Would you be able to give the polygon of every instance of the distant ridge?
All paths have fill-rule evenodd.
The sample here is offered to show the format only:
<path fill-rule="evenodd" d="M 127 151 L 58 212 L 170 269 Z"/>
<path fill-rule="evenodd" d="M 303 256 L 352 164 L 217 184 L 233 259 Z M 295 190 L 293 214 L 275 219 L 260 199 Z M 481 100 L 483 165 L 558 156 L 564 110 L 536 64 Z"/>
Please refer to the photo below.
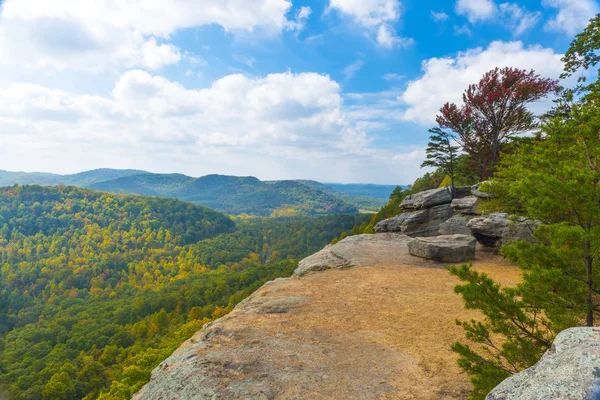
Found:
<path fill-rule="evenodd" d="M 300 216 L 345 213 L 355 213 L 360 210 L 375 211 L 385 204 L 395 186 L 389 185 L 349 184 L 326 184 L 309 180 L 262 181 L 252 176 L 243 177 L 220 175 L 208 175 L 197 178 L 175 173 L 171 174 L 160 174 L 139 170 L 129 169 L 125 170 L 102 168 L 69 175 L 35 172 L 31 173 L 6 171 L 0 170 L 0 186 L 37 184 L 45 186 L 68 185 L 115 193 L 175 198 L 204 206 L 233 215 L 245 214 L 259 216 Z"/>

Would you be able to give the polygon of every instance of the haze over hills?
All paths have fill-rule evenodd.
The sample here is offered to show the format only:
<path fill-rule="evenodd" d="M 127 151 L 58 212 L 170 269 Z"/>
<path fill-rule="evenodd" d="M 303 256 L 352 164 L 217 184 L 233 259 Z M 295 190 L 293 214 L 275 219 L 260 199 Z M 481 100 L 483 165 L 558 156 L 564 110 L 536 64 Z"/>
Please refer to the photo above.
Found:
<path fill-rule="evenodd" d="M 61 184 L 89 188 L 96 190 L 115 193 L 176 198 L 231 214 L 246 214 L 262 216 L 288 216 L 345 213 L 354 213 L 361 209 L 371 211 L 375 211 L 385 204 L 395 186 L 391 185 L 345 184 L 325 184 L 314 181 L 304 180 L 262 181 L 254 177 L 242 177 L 218 175 L 209 175 L 197 178 L 179 174 L 160 174 L 137 170 L 98 169 L 75 174 L 63 175 L 37 172 L 33 173 L 0 171 L 0 186 L 19 184 L 37 184 L 47 186 L 52 186 Z"/>

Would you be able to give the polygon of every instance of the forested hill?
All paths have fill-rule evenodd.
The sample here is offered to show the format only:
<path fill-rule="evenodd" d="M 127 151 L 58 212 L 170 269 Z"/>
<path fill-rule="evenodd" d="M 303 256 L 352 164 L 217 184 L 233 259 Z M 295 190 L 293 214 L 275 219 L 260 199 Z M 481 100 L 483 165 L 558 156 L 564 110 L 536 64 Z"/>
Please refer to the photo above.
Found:
<path fill-rule="evenodd" d="M 0 186 L 19 184 L 60 185 L 71 185 L 116 193 L 166 197 L 181 199 L 234 215 L 245 214 L 261 216 L 283 216 L 314 215 L 355 212 L 361 209 L 376 211 L 386 203 L 394 187 L 389 185 L 341 184 L 323 184 L 315 181 L 301 180 L 261 181 L 253 177 L 241 177 L 217 175 L 210 175 L 196 178 L 180 174 L 156 174 L 138 170 L 98 169 L 70 175 L 0 171 Z"/>
<path fill-rule="evenodd" d="M 12 400 L 67 399 L 129 399 L 149 378 L 151 370 L 206 322 L 222 315 L 268 280 L 291 274 L 299 259 L 316 251 L 365 218 L 358 215 L 342 215 L 300 219 L 231 219 L 220 213 L 179 200 L 103 193 L 75 187 L 16 186 L 0 189 L 0 394 Z"/>
<path fill-rule="evenodd" d="M 144 171 L 131 169 L 115 169 L 103 168 L 72 174 L 64 175 L 40 172 L 26 173 L 28 172 L 16 172 L 0 170 L 0 186 L 19 185 L 30 185 L 35 184 L 47 186 L 61 185 L 71 185 L 81 187 L 86 187 L 95 183 L 115 179 L 126 176 L 134 175 L 147 172 Z"/>
<path fill-rule="evenodd" d="M 253 177 L 240 177 L 216 175 L 210 175 L 198 178 L 192 178 L 184 175 L 174 174 L 140 174 L 90 185 L 93 189 L 111 192 L 169 197 L 173 197 L 231 214 L 246 214 L 262 216 L 287 216 L 350 213 L 354 213 L 358 211 L 356 207 L 330 194 L 294 181 L 263 182 Z"/>

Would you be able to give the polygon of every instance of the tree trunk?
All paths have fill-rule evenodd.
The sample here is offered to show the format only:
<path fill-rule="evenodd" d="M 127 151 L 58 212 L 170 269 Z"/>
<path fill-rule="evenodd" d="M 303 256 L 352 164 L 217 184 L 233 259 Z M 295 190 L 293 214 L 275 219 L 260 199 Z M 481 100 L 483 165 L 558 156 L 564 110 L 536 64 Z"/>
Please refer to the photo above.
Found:
<path fill-rule="evenodd" d="M 591 244 L 589 238 L 586 242 L 586 257 L 587 287 L 587 296 L 586 301 L 587 305 L 587 309 L 586 326 L 592 327 L 594 323 L 594 314 L 595 306 L 593 300 L 593 261 L 591 253 Z"/>

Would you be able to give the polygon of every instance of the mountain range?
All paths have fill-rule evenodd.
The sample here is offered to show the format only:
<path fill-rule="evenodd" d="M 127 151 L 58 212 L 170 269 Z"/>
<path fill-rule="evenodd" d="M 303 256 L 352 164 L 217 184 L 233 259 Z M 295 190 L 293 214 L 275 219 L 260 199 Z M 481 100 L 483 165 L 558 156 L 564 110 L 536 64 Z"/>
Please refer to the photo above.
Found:
<path fill-rule="evenodd" d="M 259 216 L 297 216 L 345 213 L 354 213 L 360 210 L 375 211 L 385 204 L 395 186 L 389 185 L 323 183 L 307 180 L 262 181 L 254 177 L 243 177 L 219 175 L 208 175 L 196 178 L 180 174 L 160 174 L 130 169 L 124 170 L 104 168 L 66 175 L 38 172 L 14 172 L 0 170 L 0 186 L 35 184 L 45 186 L 68 185 L 115 193 L 176 198 L 234 215 L 245 214 Z"/>

